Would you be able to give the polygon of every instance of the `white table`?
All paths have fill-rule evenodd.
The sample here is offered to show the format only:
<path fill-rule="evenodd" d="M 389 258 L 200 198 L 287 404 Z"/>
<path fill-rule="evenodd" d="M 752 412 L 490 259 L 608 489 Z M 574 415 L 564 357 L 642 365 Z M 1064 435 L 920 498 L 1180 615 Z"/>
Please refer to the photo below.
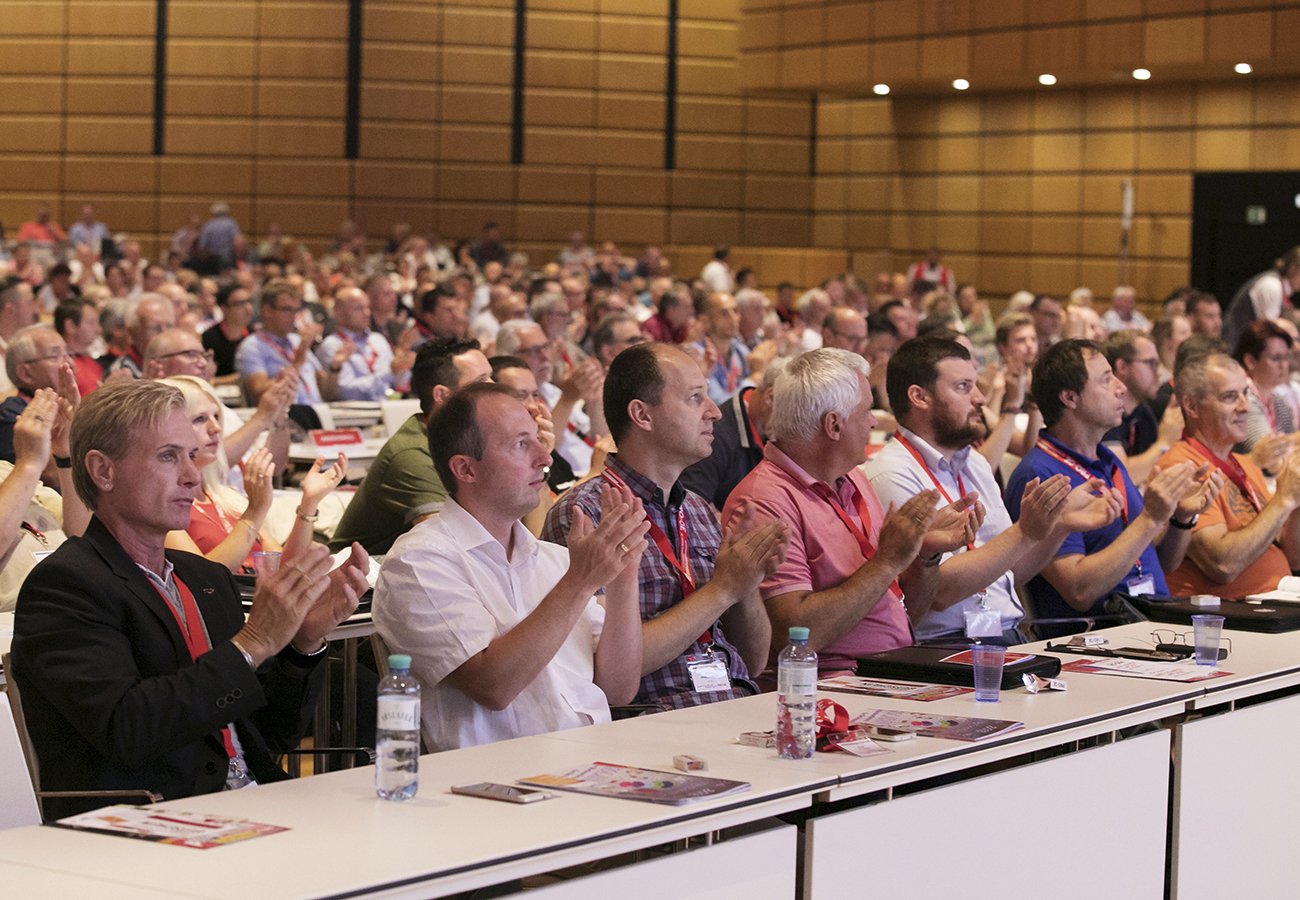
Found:
<path fill-rule="evenodd" d="M 0 831 L 0 866 L 41 868 L 97 883 L 176 893 L 177 884 L 202 897 L 324 896 L 350 892 L 423 897 L 471 889 L 741 826 L 763 827 L 775 814 L 807 815 L 802 851 L 806 896 L 832 896 L 863 883 L 907 885 L 906 896 L 1004 896 L 1008 890 L 1053 890 L 1052 896 L 1093 896 L 1102 884 L 1133 897 L 1160 896 L 1165 880 L 1165 845 L 1172 847 L 1174 897 L 1283 895 L 1292 885 L 1272 877 L 1300 830 L 1286 802 L 1300 790 L 1290 751 L 1300 736 L 1300 695 L 1243 707 L 1241 700 L 1294 683 L 1300 664 L 1300 635 L 1245 635 L 1234 631 L 1228 678 L 1190 684 L 1071 673 L 1067 693 L 1004 692 L 1001 703 L 976 705 L 969 695 L 930 703 L 829 693 L 852 713 L 873 706 L 1024 720 L 1025 728 L 978 744 L 920 738 L 893 745 L 893 753 L 865 759 L 829 753 L 796 763 L 777 759 L 773 751 L 734 744 L 738 732 L 771 728 L 776 700 L 770 695 L 429 756 L 421 760 L 421 793 L 409 804 L 376 801 L 368 768 L 166 804 L 173 809 L 236 815 L 291 828 L 283 834 L 203 852 L 47 828 Z M 751 782 L 748 793 L 681 808 L 574 795 L 522 807 L 447 794 L 450 785 L 484 780 L 505 781 L 604 760 L 667 769 L 678 752 L 705 757 L 711 775 Z M 758 851 L 742 852 L 728 841 L 690 853 L 723 852 L 643 864 L 552 888 L 554 896 L 637 896 L 673 882 L 673 873 L 699 890 L 672 890 L 664 896 L 718 896 L 718 885 L 758 884 L 752 896 L 792 896 L 781 870 L 787 863 L 788 829 L 759 830 Z M 990 855 L 971 841 L 975 814 L 992 809 L 1000 852 Z M 1150 623 L 1105 631 L 1115 644 L 1150 644 Z M 1159 729 L 1126 738 L 1118 730 L 1145 724 Z M 714 874 L 706 883 L 688 876 L 697 866 Z"/>

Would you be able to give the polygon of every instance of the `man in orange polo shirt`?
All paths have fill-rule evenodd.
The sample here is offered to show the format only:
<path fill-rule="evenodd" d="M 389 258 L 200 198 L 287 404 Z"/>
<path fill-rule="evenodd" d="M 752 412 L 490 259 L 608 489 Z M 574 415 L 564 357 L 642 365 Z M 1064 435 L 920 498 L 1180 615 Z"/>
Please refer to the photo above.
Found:
<path fill-rule="evenodd" d="M 1232 453 L 1232 447 L 1245 438 L 1248 407 L 1246 374 L 1237 362 L 1224 354 L 1211 354 L 1188 362 L 1175 376 L 1176 395 L 1188 425 L 1183 437 L 1156 464 L 1161 469 L 1186 460 L 1214 465 L 1227 479 L 1217 498 L 1194 523 L 1192 541 L 1182 564 L 1167 576 L 1170 593 L 1177 595 L 1202 593 L 1231 598 L 1271 590 L 1300 563 L 1300 491 L 1300 463 L 1286 462 L 1278 478 L 1276 492 L 1270 492 L 1260 469 L 1248 456 Z"/>

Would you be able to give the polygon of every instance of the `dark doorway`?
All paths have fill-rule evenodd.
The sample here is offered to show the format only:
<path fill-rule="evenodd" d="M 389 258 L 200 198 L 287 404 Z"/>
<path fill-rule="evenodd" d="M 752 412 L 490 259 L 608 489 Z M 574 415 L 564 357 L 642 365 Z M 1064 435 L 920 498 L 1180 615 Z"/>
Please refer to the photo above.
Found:
<path fill-rule="evenodd" d="M 1226 304 L 1246 280 L 1270 267 L 1285 251 L 1300 243 L 1300 172 L 1195 173 L 1193 187 L 1191 285 L 1212 293 Z M 1263 209 L 1264 222 L 1252 223 L 1252 208 Z"/>

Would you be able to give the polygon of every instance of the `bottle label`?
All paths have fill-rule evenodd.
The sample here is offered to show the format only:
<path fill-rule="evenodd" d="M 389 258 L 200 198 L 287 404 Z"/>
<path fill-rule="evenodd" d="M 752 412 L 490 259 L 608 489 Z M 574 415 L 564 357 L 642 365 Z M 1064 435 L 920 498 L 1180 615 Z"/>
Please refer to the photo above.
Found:
<path fill-rule="evenodd" d="M 778 692 L 782 694 L 811 695 L 815 694 L 818 671 L 815 666 L 787 666 L 778 667 Z"/>
<path fill-rule="evenodd" d="M 420 701 L 419 696 L 393 695 L 391 696 L 378 696 L 377 701 L 377 729 L 383 731 L 412 731 L 420 729 Z"/>

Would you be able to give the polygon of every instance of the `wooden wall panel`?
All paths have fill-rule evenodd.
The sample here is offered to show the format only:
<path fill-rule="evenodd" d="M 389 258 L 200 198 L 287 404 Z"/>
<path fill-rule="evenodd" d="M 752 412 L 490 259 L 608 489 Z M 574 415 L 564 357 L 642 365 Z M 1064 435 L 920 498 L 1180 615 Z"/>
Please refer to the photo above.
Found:
<path fill-rule="evenodd" d="M 1199 170 L 1266 170 L 1293 167 L 1300 156 L 1300 85 L 1291 79 L 1225 82 L 993 94 L 941 100 L 914 98 L 842 100 L 821 104 L 818 117 L 817 172 L 811 199 L 816 214 L 811 241 L 820 246 L 844 246 L 856 257 L 881 259 L 897 271 L 923 254 L 929 239 L 937 241 L 960 278 L 976 278 L 991 297 L 1021 289 L 1067 291 L 1082 281 L 1102 296 L 1117 282 L 1121 182 L 1133 179 L 1136 207 L 1130 243 L 1131 279 L 1145 300 L 1154 301 L 1188 278 L 1192 172 Z M 950 136 L 954 121 L 971 130 Z"/>

